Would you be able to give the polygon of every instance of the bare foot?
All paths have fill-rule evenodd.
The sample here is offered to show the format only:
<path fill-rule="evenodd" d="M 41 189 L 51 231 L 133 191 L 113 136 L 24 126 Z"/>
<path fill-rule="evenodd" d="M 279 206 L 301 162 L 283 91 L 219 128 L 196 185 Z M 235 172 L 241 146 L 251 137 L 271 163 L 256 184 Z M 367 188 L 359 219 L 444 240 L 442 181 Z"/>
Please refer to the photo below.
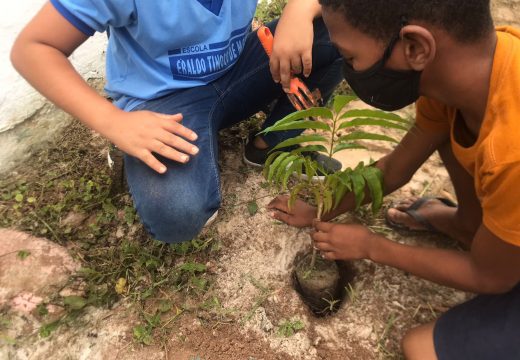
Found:
<path fill-rule="evenodd" d="M 435 229 L 442 232 L 441 229 L 447 227 L 442 223 L 451 223 L 450 218 L 454 217 L 456 212 L 456 208 L 448 206 L 437 199 L 433 198 L 424 202 L 416 211 L 423 218 Z M 422 230 L 426 231 L 431 230 L 423 223 L 422 223 L 407 213 L 406 212 L 413 204 L 419 200 L 416 196 L 400 201 L 394 208 L 389 209 L 387 215 L 390 220 L 411 230 Z"/>
<path fill-rule="evenodd" d="M 460 228 L 457 223 L 457 207 L 450 206 L 435 198 L 429 199 L 422 204 L 419 208 L 415 209 L 415 213 L 419 216 L 415 218 L 406 212 L 420 198 L 412 197 L 402 201 L 395 207 L 388 210 L 387 217 L 390 222 L 397 224 L 411 230 L 424 231 L 430 231 L 433 229 L 463 243 L 467 243 L 471 241 L 466 231 Z M 425 219 L 421 222 L 419 218 Z"/>

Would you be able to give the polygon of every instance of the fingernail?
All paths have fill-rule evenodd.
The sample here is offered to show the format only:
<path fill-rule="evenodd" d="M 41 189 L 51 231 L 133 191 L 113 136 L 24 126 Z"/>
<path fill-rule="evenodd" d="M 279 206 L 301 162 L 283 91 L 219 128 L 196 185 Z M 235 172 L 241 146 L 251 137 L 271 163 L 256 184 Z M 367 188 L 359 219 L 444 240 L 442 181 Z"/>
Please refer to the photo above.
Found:
<path fill-rule="evenodd" d="M 163 166 L 159 168 L 159 171 L 161 174 L 166 172 L 166 167 Z"/>
<path fill-rule="evenodd" d="M 199 147 L 198 149 L 196 146 L 192 147 L 191 152 L 194 156 L 195 155 L 198 154 L 199 150 Z"/>
<path fill-rule="evenodd" d="M 187 162 L 189 159 L 190 158 L 186 155 L 183 155 L 181 158 L 182 162 Z"/>
<path fill-rule="evenodd" d="M 191 139 L 192 140 L 196 140 L 198 138 L 197 134 L 193 133 L 192 132 Z"/>

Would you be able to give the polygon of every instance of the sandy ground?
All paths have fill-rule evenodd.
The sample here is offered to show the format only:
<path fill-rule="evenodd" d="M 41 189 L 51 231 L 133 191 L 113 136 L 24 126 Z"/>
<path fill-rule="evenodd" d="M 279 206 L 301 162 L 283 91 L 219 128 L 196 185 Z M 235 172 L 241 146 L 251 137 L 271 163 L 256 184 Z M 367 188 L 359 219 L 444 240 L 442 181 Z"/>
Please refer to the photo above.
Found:
<path fill-rule="evenodd" d="M 276 223 L 269 217 L 265 207 L 273 196 L 261 186 L 263 179 L 259 172 L 245 167 L 241 160 L 241 144 L 238 140 L 233 144 L 227 144 L 221 152 L 222 188 L 224 201 L 222 210 L 212 228 L 221 240 L 222 249 L 218 263 L 213 266 L 217 275 L 213 290 L 220 295 L 222 321 L 208 328 L 202 319 L 187 316 L 182 318 L 177 333 L 171 333 L 171 341 L 163 346 L 140 347 L 133 342 L 129 324 L 134 315 L 123 302 L 113 310 L 91 309 L 75 329 L 65 332 L 59 331 L 48 340 L 35 339 L 33 343 L 20 346 L 5 345 L 0 348 L 0 359 L 137 359 L 145 357 L 156 359 L 385 359 L 400 358 L 399 341 L 406 329 L 432 320 L 450 307 L 467 299 L 470 295 L 433 284 L 397 270 L 364 261 L 353 262 L 356 275 L 352 285 L 354 294 L 333 317 L 315 318 L 298 297 L 291 285 L 291 273 L 295 256 L 311 246 L 307 230 L 300 230 Z M 393 200 L 412 195 L 437 195 L 453 197 L 452 189 L 442 164 L 437 156 L 433 156 L 418 172 L 409 184 L 386 200 L 387 205 Z M 498 24 L 520 22 L 520 0 L 494 1 L 494 12 Z M 440 236 L 407 236 L 389 231 L 389 236 L 395 241 L 426 246 L 453 247 L 453 242 Z M 350 152 L 339 155 L 344 164 L 355 164 L 361 160 L 376 159 L 390 150 L 388 146 L 372 147 L 370 152 Z M 302 320 L 304 328 L 291 337 L 281 337 L 276 330 L 283 320 Z M 378 215 L 368 221 L 374 230 L 387 232 L 382 216 Z M 25 317 L 13 317 L 14 327 L 23 328 L 32 320 Z M 259 211 L 252 217 L 247 210 L 247 202 L 257 199 Z M 340 220 L 345 222 L 362 221 L 367 217 L 358 218 L 351 216 Z M 233 321 L 226 321 L 226 314 L 232 314 Z"/>

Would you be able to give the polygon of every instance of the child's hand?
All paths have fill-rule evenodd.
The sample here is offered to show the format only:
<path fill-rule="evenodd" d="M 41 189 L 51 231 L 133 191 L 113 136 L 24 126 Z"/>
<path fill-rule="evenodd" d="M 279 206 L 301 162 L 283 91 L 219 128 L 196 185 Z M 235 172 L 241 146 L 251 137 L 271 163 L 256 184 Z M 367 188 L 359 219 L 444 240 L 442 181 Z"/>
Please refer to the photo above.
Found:
<path fill-rule="evenodd" d="M 276 219 L 286 223 L 289 225 L 301 228 L 304 227 L 311 226 L 313 221 L 317 217 L 317 212 L 316 208 L 298 199 L 290 210 L 288 204 L 289 196 L 278 196 L 271 201 L 267 207 L 268 209 L 272 210 L 271 216 Z"/>
<path fill-rule="evenodd" d="M 314 32 L 313 21 L 314 15 L 308 8 L 309 5 L 316 9 L 316 4 L 307 0 L 306 2 L 300 2 L 296 4 L 290 2 L 286 7 L 276 29 L 272 55 L 270 59 L 270 68 L 274 81 L 281 83 L 285 91 L 288 92 L 290 88 L 290 79 L 293 74 L 299 74 L 303 73 L 305 77 L 309 76 L 312 70 L 312 49 L 314 37 Z"/>
<path fill-rule="evenodd" d="M 321 251 L 323 258 L 330 260 L 349 260 L 368 259 L 375 242 L 376 236 L 369 229 L 362 225 L 352 224 L 347 225 L 316 221 L 314 225 L 316 230 L 311 233 L 311 237 L 314 241 L 314 246 Z"/>
<path fill-rule="evenodd" d="M 160 114 L 148 111 L 137 111 L 135 112 L 120 112 L 115 117 L 108 120 L 111 124 L 109 129 L 103 134 L 119 148 L 126 153 L 141 160 L 151 168 L 159 173 L 163 173 L 167 170 L 165 165 L 156 158 L 153 153 L 155 153 L 172 160 L 183 163 L 189 162 L 189 155 L 196 155 L 200 149 L 186 140 L 193 141 L 197 140 L 197 135 L 191 130 L 181 125 L 182 118 L 182 114 L 170 115 Z"/>

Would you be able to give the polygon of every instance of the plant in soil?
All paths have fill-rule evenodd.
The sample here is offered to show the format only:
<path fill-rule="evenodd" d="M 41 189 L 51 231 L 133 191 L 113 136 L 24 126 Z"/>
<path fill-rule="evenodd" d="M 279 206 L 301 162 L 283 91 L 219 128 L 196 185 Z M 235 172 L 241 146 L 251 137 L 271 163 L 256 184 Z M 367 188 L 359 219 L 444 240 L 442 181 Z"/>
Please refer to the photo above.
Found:
<path fill-rule="evenodd" d="M 323 215 L 336 208 L 346 194 L 351 192 L 355 195 L 356 210 L 360 207 L 368 193 L 372 204 L 372 211 L 377 212 L 382 205 L 383 195 L 383 179 L 381 171 L 372 164 L 359 163 L 356 167 L 344 169 L 333 173 L 327 173 L 321 164 L 309 156 L 311 152 L 319 152 L 331 159 L 335 153 L 346 150 L 366 149 L 366 141 L 384 141 L 397 143 L 396 139 L 383 134 L 380 130 L 388 128 L 408 131 L 408 121 L 396 114 L 370 109 L 350 109 L 350 103 L 358 98 L 354 96 L 339 95 L 334 98 L 332 107 L 315 107 L 290 114 L 262 132 L 264 134 L 276 131 L 303 130 L 302 134 L 284 141 L 276 146 L 266 161 L 264 175 L 270 185 L 280 193 L 289 192 L 289 207 L 293 206 L 298 196 L 306 195 L 317 208 L 317 219 L 321 220 Z M 324 315 L 336 311 L 346 294 L 345 287 L 352 278 L 349 264 L 327 261 L 318 256 L 314 246 L 312 252 L 296 260 L 296 267 L 293 276 L 296 289 L 315 314 Z"/>

